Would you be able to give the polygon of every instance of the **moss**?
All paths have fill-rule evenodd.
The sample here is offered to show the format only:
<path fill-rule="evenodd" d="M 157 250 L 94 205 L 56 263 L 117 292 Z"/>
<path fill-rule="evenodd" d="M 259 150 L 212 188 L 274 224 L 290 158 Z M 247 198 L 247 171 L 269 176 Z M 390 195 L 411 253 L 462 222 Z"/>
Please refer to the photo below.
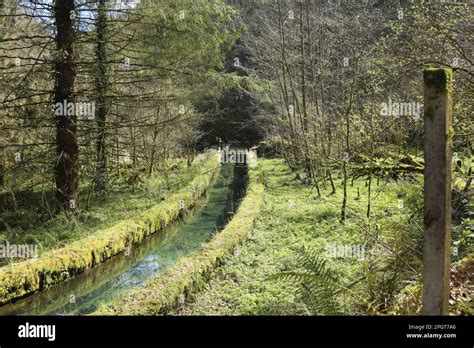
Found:
<path fill-rule="evenodd" d="M 242 201 L 236 214 L 223 231 L 218 234 L 208 243 L 199 250 L 185 258 L 159 276 L 155 277 L 142 288 L 133 291 L 121 298 L 99 308 L 93 315 L 149 315 L 166 314 L 176 307 L 182 295 L 186 296 L 202 288 L 206 282 L 208 276 L 216 266 L 221 264 L 224 259 L 244 240 L 247 234 L 252 228 L 263 204 L 263 198 L 264 186 L 257 182 L 257 171 L 251 168 L 249 174 L 249 186 L 245 197 Z"/>
<path fill-rule="evenodd" d="M 176 193 L 168 196 L 166 200 L 154 206 L 135 219 L 125 220 L 107 229 L 96 233 L 60 249 L 45 253 L 39 259 L 32 259 L 9 265 L 0 268 L 0 305 L 27 295 L 61 282 L 97 265 L 124 251 L 128 245 L 138 243 L 146 237 L 168 225 L 182 214 L 178 201 L 184 200 L 186 209 L 191 208 L 201 196 L 205 193 L 217 176 L 220 165 L 216 158 L 217 154 L 212 154 L 202 166 L 202 173 L 192 180 L 189 185 Z M 194 191 L 194 195 L 189 194 L 190 189 Z"/>
<path fill-rule="evenodd" d="M 452 79 L 452 70 L 448 69 L 436 68 L 426 68 L 423 73 L 424 77 L 424 82 L 426 86 L 433 89 L 438 92 L 450 91 Z"/>
<path fill-rule="evenodd" d="M 452 83 L 452 70 L 448 69 L 436 68 L 428 68 L 423 71 L 424 78 L 424 82 L 426 87 L 432 89 L 438 93 L 445 93 L 443 92 L 451 93 Z M 434 117 L 434 107 L 429 105 L 425 105 L 425 111 L 424 113 L 425 117 L 431 121 L 433 121 Z"/>
<path fill-rule="evenodd" d="M 451 126 L 450 126 L 446 135 L 446 139 L 447 141 L 451 140 L 454 136 L 454 128 Z"/>

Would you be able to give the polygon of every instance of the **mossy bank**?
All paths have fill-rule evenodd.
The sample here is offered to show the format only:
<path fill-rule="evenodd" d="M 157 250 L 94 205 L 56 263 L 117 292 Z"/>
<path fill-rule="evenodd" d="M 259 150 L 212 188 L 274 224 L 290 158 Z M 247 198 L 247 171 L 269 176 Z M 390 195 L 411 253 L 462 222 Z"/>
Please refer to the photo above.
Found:
<path fill-rule="evenodd" d="M 118 300 L 101 307 L 94 315 L 148 315 L 167 314 L 181 303 L 186 301 L 188 296 L 205 286 L 209 275 L 215 267 L 223 263 L 226 258 L 240 245 L 251 230 L 263 204 L 263 198 L 264 186 L 258 182 L 258 170 L 254 168 L 249 168 L 249 181 L 246 195 L 242 201 L 236 214 L 223 231 L 219 233 L 199 250 L 180 261 L 161 275 L 150 280 L 144 287 L 131 292 Z"/>
<path fill-rule="evenodd" d="M 217 155 L 213 151 L 202 164 L 201 173 L 189 183 L 186 187 L 167 197 L 165 201 L 159 203 L 135 218 L 124 220 L 109 228 L 97 232 L 87 237 L 56 250 L 42 254 L 39 258 L 16 263 L 0 268 L 0 305 L 8 302 L 42 290 L 50 286 L 61 282 L 97 265 L 126 250 L 128 246 L 139 243 L 148 236 L 160 230 L 181 216 L 183 210 L 191 208 L 209 188 L 217 176 L 220 166 Z"/>

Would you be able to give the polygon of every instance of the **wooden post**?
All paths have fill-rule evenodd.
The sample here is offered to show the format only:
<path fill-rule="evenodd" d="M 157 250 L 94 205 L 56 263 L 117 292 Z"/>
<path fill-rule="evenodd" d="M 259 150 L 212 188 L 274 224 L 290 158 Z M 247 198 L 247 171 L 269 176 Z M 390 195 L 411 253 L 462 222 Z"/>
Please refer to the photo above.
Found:
<path fill-rule="evenodd" d="M 429 68 L 424 71 L 424 156 L 425 160 L 424 177 L 424 240 L 423 263 L 423 315 L 448 315 L 449 297 L 451 226 L 451 171 L 452 149 L 452 98 L 451 93 L 452 83 L 451 79 L 452 71 L 448 69 L 441 69 Z"/>

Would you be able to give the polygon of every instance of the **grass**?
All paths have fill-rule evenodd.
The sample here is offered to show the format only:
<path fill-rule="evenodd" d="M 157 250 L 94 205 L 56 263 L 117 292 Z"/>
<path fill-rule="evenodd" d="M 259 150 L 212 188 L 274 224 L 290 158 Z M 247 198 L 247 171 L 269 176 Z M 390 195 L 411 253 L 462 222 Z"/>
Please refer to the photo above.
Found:
<path fill-rule="evenodd" d="M 406 309 L 407 303 L 402 302 L 399 292 L 407 286 L 420 281 L 422 228 L 421 212 L 422 194 L 418 180 L 385 183 L 381 180 L 378 186 L 375 178 L 372 184 L 372 214 L 370 220 L 366 218 L 367 200 L 367 187 L 364 179 L 348 186 L 348 218 L 344 226 L 340 222 L 340 207 L 342 199 L 342 186 L 338 186 L 336 195 L 330 195 L 330 187 L 322 191 L 322 197 L 317 197 L 315 190 L 298 182 L 280 159 L 262 159 L 263 180 L 266 184 L 265 203 L 252 234 L 226 261 L 224 265 L 214 270 L 205 289 L 191 296 L 190 302 L 177 309 L 173 314 L 182 315 L 310 315 L 327 314 L 321 300 L 301 292 L 300 284 L 286 281 L 267 280 L 271 275 L 301 268 L 297 261 L 303 247 L 314 250 L 327 260 L 327 264 L 338 276 L 338 284 L 351 285 L 349 290 L 336 297 L 343 314 L 395 314 Z M 371 255 L 362 260 L 354 258 L 329 258 L 326 252 L 328 245 L 372 244 Z M 373 262 L 380 271 L 368 269 Z M 382 248 L 380 242 L 389 247 L 393 252 Z"/>
<path fill-rule="evenodd" d="M 80 207 L 87 207 L 78 211 L 76 215 L 61 214 L 47 220 L 43 221 L 44 215 L 31 209 L 20 209 L 16 211 L 0 213 L 0 244 L 28 244 L 37 244 L 41 253 L 52 249 L 59 248 L 110 227 L 122 220 L 137 218 L 143 212 L 164 200 L 169 196 L 189 184 L 193 178 L 201 174 L 203 161 L 210 161 L 200 156 L 191 167 L 187 167 L 183 162 L 179 162 L 169 170 L 159 172 L 149 178 L 144 179 L 144 182 L 134 189 L 124 184 L 117 190 L 111 192 L 105 196 L 92 196 L 90 200 L 86 193 L 82 194 Z"/>
<path fill-rule="evenodd" d="M 97 265 L 124 251 L 128 246 L 140 243 L 149 235 L 160 230 L 181 216 L 183 209 L 188 209 L 196 204 L 215 179 L 220 166 L 217 160 L 217 154 L 211 152 L 202 159 L 200 175 L 196 176 L 188 186 L 171 195 L 168 199 L 144 211 L 138 217 L 119 221 L 111 227 L 97 232 L 92 235 L 70 243 L 65 247 L 44 253 L 39 257 L 20 262 L 12 263 L 0 268 L 0 304 L 16 299 L 59 283 Z"/>
<path fill-rule="evenodd" d="M 265 184 L 264 204 L 258 214 L 254 204 L 243 204 L 238 212 L 246 218 L 232 220 L 229 226 L 238 231 L 252 229 L 252 233 L 246 235 L 244 244 L 240 245 L 241 237 L 236 238 L 232 232 L 219 234 L 217 240 L 193 255 L 182 260 L 164 275 L 151 280 L 145 288 L 99 310 L 98 314 L 161 314 L 192 315 L 323 315 L 329 313 L 322 299 L 302 290 L 301 282 L 268 279 L 281 272 L 305 270 L 298 260 L 303 249 L 310 249 L 327 261 L 327 266 L 337 277 L 337 283 L 347 289 L 332 295 L 340 314 L 417 314 L 420 308 L 422 260 L 422 176 L 416 176 L 395 181 L 372 178 L 371 216 L 367 219 L 368 188 L 366 180 L 362 179 L 348 185 L 348 211 L 346 223 L 340 224 L 342 193 L 341 178 L 335 178 L 337 193 L 332 195 L 329 185 L 320 188 L 322 195 L 318 197 L 315 189 L 301 183 L 281 159 L 261 159 L 258 181 Z M 456 314 L 473 314 L 468 302 L 473 293 L 466 285 L 473 268 L 472 245 L 466 242 L 458 255 L 463 260 L 453 264 L 452 312 Z M 328 252 L 331 247 L 362 245 L 368 248 L 365 258 L 345 257 L 329 257 Z M 253 228 L 246 224 L 255 213 L 258 217 Z M 453 234 L 454 243 L 459 243 L 458 234 Z M 179 305 L 180 299 L 184 293 L 186 302 Z"/>
<path fill-rule="evenodd" d="M 141 288 L 131 292 L 119 299 L 99 308 L 93 315 L 146 315 L 167 314 L 180 302 L 185 301 L 187 296 L 197 291 L 205 285 L 209 273 L 230 253 L 244 240 L 251 229 L 263 203 L 263 185 L 257 182 L 256 169 L 249 169 L 249 182 L 246 194 L 233 218 L 226 227 L 198 250 L 187 257 L 183 258 L 175 265 L 167 270 L 162 275 L 152 278 Z"/>

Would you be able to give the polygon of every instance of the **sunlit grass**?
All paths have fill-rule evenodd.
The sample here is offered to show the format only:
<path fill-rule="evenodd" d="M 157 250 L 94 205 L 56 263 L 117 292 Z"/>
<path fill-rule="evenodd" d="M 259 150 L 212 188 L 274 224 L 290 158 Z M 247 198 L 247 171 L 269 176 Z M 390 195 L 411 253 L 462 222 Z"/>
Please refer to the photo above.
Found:
<path fill-rule="evenodd" d="M 341 284 L 351 284 L 351 296 L 341 296 L 339 300 L 346 314 L 360 314 L 393 313 L 397 300 L 398 291 L 412 282 L 419 281 L 421 276 L 422 204 L 421 181 L 417 178 L 396 181 L 372 180 L 372 203 L 370 219 L 366 217 L 368 188 L 364 179 L 348 186 L 348 201 L 349 213 L 345 224 L 340 223 L 342 192 L 341 179 L 337 178 L 337 192 L 332 196 L 330 185 L 321 191 L 322 195 L 318 197 L 315 189 L 300 183 L 280 159 L 262 159 L 262 168 L 262 181 L 266 182 L 265 204 L 251 236 L 227 261 L 224 266 L 215 270 L 206 289 L 196 294 L 192 303 L 179 309 L 176 314 L 215 315 L 289 315 L 326 314 L 313 306 L 309 300 L 297 295 L 298 285 L 282 281 L 268 281 L 268 277 L 279 272 L 297 269 L 296 259 L 303 247 L 319 251 L 322 256 L 327 258 L 328 264 L 339 276 Z M 327 245 L 364 244 L 380 245 L 380 243 L 391 247 L 400 257 L 396 257 L 389 251 L 375 253 L 373 257 L 362 260 L 355 258 L 331 258 L 326 255 Z M 402 258 L 407 264 L 399 261 L 399 273 L 404 276 L 392 283 L 393 272 L 377 271 L 368 271 L 369 262 L 374 262 L 379 269 Z"/>

